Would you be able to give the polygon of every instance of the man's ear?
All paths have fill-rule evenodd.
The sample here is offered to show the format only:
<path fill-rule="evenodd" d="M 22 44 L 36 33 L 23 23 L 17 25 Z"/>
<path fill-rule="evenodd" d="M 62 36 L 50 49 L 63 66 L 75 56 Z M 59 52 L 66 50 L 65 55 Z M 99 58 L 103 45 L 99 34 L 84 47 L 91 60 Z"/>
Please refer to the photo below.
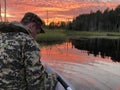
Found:
<path fill-rule="evenodd" d="M 37 27 L 36 26 L 36 24 L 35 23 L 31 23 L 30 27 L 33 28 Z"/>
<path fill-rule="evenodd" d="M 26 26 L 31 29 L 33 28 L 35 24 L 34 23 L 30 23 Z"/>

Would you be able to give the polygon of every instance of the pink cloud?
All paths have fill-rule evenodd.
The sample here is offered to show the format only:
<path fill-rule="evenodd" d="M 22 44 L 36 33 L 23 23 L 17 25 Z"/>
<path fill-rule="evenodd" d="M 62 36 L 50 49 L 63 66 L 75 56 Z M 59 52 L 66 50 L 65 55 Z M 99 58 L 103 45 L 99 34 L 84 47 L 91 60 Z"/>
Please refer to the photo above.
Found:
<path fill-rule="evenodd" d="M 57 17 L 58 18 L 73 18 L 78 15 L 81 14 L 85 13 L 89 13 L 92 9 L 92 11 L 97 11 L 98 9 L 103 10 L 107 8 L 107 7 L 111 8 L 115 8 L 119 3 L 117 2 L 120 0 L 110 0 L 112 1 L 104 0 L 28 0 L 30 1 L 26 0 L 7 0 L 7 13 L 11 16 L 13 17 L 9 18 L 10 22 L 12 20 L 19 20 L 23 17 L 24 13 L 29 12 L 33 12 L 39 15 L 42 19 L 46 19 L 47 17 L 47 10 L 48 12 L 48 17 L 51 18 Z M 1 5 L 2 3 L 2 9 L 4 5 L 4 4 L 2 1 Z"/>

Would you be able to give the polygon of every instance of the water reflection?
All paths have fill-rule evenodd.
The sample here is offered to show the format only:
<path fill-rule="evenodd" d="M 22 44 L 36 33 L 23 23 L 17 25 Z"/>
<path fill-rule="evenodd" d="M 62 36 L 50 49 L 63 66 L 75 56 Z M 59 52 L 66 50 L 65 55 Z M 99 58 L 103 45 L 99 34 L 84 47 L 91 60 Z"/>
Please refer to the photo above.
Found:
<path fill-rule="evenodd" d="M 103 58 L 107 56 L 110 56 L 112 60 L 116 62 L 116 61 L 119 62 L 120 62 L 120 39 L 113 39 L 99 38 L 88 38 L 90 39 L 86 38 L 82 38 L 84 39 L 75 40 L 71 40 L 72 44 L 76 47 L 75 48 L 82 50 L 87 50 L 89 55 L 89 53 L 94 54 L 94 56 L 101 55 Z"/>
<path fill-rule="evenodd" d="M 84 64 L 86 64 L 90 62 L 94 62 L 94 60 L 95 60 L 100 57 L 94 58 L 93 55 L 89 55 L 88 56 L 87 51 L 81 50 L 77 50 L 79 49 L 74 48 L 71 42 L 64 42 L 66 43 L 59 44 L 48 46 L 42 47 L 41 50 L 42 60 L 54 60 L 68 62 L 78 62 Z"/>
<path fill-rule="evenodd" d="M 73 40 L 71 44 L 71 42 L 65 42 L 65 43 L 48 46 L 45 46 L 41 48 L 41 59 L 43 64 L 47 64 L 50 66 L 64 77 L 69 82 L 72 87 L 73 90 L 120 90 L 120 63 L 116 63 L 111 60 L 111 58 L 107 57 L 101 58 L 100 53 L 98 53 L 96 54 L 97 56 L 96 57 L 92 54 L 90 53 L 93 53 L 93 48 L 96 47 L 96 49 L 99 45 L 98 44 L 94 45 L 90 44 L 91 45 L 90 47 L 88 43 L 89 41 L 88 39 L 86 39 L 88 42 L 84 42 L 84 40 L 83 39 L 83 42 L 79 40 L 78 41 Z M 100 52 L 98 48 L 96 52 Z M 95 42 L 96 40 L 94 42 L 94 43 L 98 43 L 99 42 Z M 103 40 L 104 42 L 102 43 L 107 43 Z M 80 47 L 78 48 L 80 49 L 77 49 L 79 45 Z M 82 50 L 81 46 L 82 47 L 84 48 Z M 89 48 L 92 47 L 92 49 Z M 105 46 L 100 46 L 103 47 Z M 88 53 L 89 50 L 89 55 Z M 112 49 L 111 47 L 110 49 Z M 98 56 L 97 54 L 99 54 Z M 91 42 L 92 43 L 92 40 Z M 79 41 L 79 44 L 78 43 Z M 106 46 L 107 48 L 107 45 Z"/>

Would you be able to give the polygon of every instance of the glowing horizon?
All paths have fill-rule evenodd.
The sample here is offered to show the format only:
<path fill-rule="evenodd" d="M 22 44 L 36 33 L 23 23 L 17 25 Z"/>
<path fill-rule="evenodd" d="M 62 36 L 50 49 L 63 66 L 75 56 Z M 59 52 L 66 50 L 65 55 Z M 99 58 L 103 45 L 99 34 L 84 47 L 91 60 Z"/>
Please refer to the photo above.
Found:
<path fill-rule="evenodd" d="M 7 16 L 9 21 L 20 21 L 20 20 L 26 12 L 33 12 L 35 13 L 42 18 L 45 22 L 49 23 L 50 22 L 63 21 L 70 20 L 70 21 L 77 16 L 81 14 L 84 14 L 92 12 L 90 11 L 96 12 L 98 10 L 104 11 L 107 8 L 113 9 L 119 5 L 120 0 L 61 0 L 63 1 L 57 0 L 28 0 L 30 1 L 26 0 L 19 0 L 21 1 L 15 0 L 7 0 Z M 2 9 L 1 12 L 4 13 L 4 2 L 1 0 L 1 5 Z"/>

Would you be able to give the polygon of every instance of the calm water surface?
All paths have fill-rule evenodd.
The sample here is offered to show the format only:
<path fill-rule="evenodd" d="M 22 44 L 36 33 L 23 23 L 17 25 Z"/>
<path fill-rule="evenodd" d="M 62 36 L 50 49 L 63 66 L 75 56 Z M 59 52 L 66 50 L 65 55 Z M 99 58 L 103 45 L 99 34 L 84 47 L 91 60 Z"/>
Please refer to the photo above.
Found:
<path fill-rule="evenodd" d="M 73 90 L 120 90 L 120 40 L 118 39 L 96 39 L 98 38 L 88 39 L 85 38 L 77 40 L 72 40 L 68 42 L 65 42 L 61 44 L 57 44 L 50 46 L 45 46 L 41 48 L 41 52 L 42 56 L 41 57 L 42 63 L 48 64 L 49 65 L 61 75 L 62 75 L 71 86 Z"/>

